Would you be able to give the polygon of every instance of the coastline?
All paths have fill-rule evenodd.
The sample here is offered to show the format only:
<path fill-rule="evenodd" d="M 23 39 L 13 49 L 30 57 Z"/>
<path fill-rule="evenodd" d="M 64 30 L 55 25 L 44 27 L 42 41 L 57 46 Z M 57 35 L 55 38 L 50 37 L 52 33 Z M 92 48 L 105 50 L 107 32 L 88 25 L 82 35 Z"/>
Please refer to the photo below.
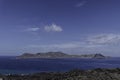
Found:
<path fill-rule="evenodd" d="M 30 74 L 16 74 L 2 75 L 1 73 L 0 78 L 2 78 L 4 80 L 119 80 L 120 76 L 119 71 L 120 73 L 120 68 L 109 69 L 101 68 L 96 68 L 98 69 L 86 70 L 81 70 L 77 69 L 66 72 L 45 72 Z"/>
<path fill-rule="evenodd" d="M 102 55 L 104 54 L 99 53 L 93 54 L 86 54 L 76 55 L 72 55 L 61 52 L 48 52 L 44 53 L 23 53 L 22 55 L 15 57 L 18 59 L 24 59 L 37 58 L 54 58 L 52 59 L 57 58 L 91 58 L 102 59 L 107 58 L 109 57 Z"/>

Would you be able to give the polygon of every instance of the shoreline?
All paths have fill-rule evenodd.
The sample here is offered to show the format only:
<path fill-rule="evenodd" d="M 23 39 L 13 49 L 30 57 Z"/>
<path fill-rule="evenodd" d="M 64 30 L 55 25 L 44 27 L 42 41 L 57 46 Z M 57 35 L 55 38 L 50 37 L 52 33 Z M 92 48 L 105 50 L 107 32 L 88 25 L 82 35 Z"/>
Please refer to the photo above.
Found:
<path fill-rule="evenodd" d="M 103 68 L 95 68 L 97 69 L 86 70 L 82 70 L 76 69 L 66 72 L 43 72 L 31 74 L 16 74 L 2 75 L 1 73 L 0 78 L 2 78 L 4 80 L 74 80 L 72 79 L 77 80 L 111 80 L 116 79 L 114 80 L 119 80 L 120 76 L 120 68 L 109 69 Z"/>

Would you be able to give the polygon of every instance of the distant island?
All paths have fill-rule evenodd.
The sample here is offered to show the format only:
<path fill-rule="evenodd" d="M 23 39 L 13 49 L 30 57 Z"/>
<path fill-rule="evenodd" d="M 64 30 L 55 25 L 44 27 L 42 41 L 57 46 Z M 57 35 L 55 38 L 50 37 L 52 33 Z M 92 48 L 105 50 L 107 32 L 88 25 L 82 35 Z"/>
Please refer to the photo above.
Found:
<path fill-rule="evenodd" d="M 94 54 L 90 54 L 76 55 L 72 55 L 61 52 L 48 52 L 44 53 L 38 53 L 34 54 L 30 53 L 25 53 L 19 56 L 17 56 L 18 59 L 22 59 L 33 58 L 95 58 L 100 59 L 107 58 L 107 57 L 99 53 Z"/>

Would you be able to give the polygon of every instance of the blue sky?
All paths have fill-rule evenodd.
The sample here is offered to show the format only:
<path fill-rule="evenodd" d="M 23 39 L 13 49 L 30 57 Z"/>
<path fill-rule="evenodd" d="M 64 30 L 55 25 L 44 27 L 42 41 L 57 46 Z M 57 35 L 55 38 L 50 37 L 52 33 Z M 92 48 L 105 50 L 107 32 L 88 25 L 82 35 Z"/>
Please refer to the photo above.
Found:
<path fill-rule="evenodd" d="M 120 44 L 120 0 L 0 0 L 0 55 L 17 55 L 21 54 L 25 52 L 29 52 L 34 53 L 39 52 L 56 51 L 60 51 L 65 52 L 71 54 L 83 54 L 88 53 L 86 54 L 97 53 L 102 53 L 106 55 L 119 56 L 120 56 L 120 48 L 119 50 Z"/>

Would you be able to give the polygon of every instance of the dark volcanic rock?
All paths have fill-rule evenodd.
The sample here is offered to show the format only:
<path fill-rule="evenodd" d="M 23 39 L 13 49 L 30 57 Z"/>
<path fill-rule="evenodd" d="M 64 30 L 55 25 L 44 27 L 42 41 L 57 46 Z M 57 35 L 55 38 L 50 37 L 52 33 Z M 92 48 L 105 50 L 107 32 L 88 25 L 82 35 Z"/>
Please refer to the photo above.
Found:
<path fill-rule="evenodd" d="M 60 72 L 62 73 L 58 72 L 53 72 L 45 73 L 45 72 L 33 74 L 25 75 L 1 75 L 1 79 L 2 78 L 5 80 L 120 80 L 120 70 L 119 68 L 113 69 L 103 69 L 97 68 L 99 69 L 89 70 L 85 70 L 87 71 L 81 70 L 74 70 L 67 72 Z"/>
<path fill-rule="evenodd" d="M 101 54 L 96 54 L 92 57 L 95 58 L 104 58 L 106 57 Z"/>

